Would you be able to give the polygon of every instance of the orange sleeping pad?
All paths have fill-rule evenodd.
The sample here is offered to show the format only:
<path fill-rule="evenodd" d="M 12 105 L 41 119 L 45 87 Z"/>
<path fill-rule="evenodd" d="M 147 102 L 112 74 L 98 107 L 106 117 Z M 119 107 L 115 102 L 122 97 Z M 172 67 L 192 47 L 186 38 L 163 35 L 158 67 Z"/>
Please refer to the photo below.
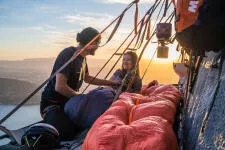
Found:
<path fill-rule="evenodd" d="M 160 86 L 156 84 L 150 84 L 142 88 L 142 93 L 146 94 L 122 93 L 119 98 L 103 115 L 98 118 L 88 133 L 82 147 L 83 150 L 136 150 L 140 149 L 153 150 L 178 150 L 177 142 L 175 134 L 173 130 L 173 125 L 176 112 L 176 108 L 181 98 L 178 90 L 174 86 L 170 85 Z M 149 90 L 150 88 L 155 90 Z M 151 91 L 149 93 L 146 91 Z"/>

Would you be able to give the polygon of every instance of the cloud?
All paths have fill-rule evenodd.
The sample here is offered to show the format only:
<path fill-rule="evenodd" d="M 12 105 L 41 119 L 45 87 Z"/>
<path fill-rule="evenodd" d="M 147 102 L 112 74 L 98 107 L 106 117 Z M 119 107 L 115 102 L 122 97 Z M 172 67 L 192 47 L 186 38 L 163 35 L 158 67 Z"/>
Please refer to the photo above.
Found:
<path fill-rule="evenodd" d="M 73 45 L 73 42 L 74 44 L 76 37 L 75 39 L 77 31 L 73 30 L 65 32 L 53 31 L 47 31 L 45 32 L 46 36 L 46 40 L 41 41 L 46 44 L 46 43 L 50 44 L 55 47 L 61 47 L 59 48 L 67 47 Z"/>
<path fill-rule="evenodd" d="M 41 30 L 50 30 L 48 29 L 52 30 L 57 28 L 56 27 L 51 25 L 45 24 L 47 25 L 39 26 L 35 26 L 27 27 L 27 29 L 32 30 L 40 31 Z"/>
<path fill-rule="evenodd" d="M 54 6 L 42 4 L 40 7 L 40 5 L 36 5 L 36 11 L 39 12 L 46 14 L 60 14 L 64 12 L 65 10 L 66 12 L 66 9 L 62 9 L 64 8 L 58 6 Z"/>
<path fill-rule="evenodd" d="M 34 26 L 32 27 L 28 27 L 29 30 L 39 30 L 37 31 L 44 29 L 40 26 Z"/>
<path fill-rule="evenodd" d="M 78 25 L 84 27 L 90 26 L 101 29 L 102 28 L 104 28 L 107 24 L 113 20 L 114 16 L 107 14 L 100 14 L 94 13 L 96 14 L 92 13 L 93 14 L 89 13 L 77 13 L 79 14 L 71 15 L 67 15 L 65 16 L 66 22 Z"/>
<path fill-rule="evenodd" d="M 94 1 L 102 3 L 115 4 L 113 3 L 127 4 L 131 3 L 133 0 L 94 0 Z M 146 3 L 144 4 L 148 3 L 151 3 L 155 1 L 156 0 L 140 0 L 139 3 L 140 4 Z"/>
<path fill-rule="evenodd" d="M 51 29 L 56 29 L 56 27 L 51 25 L 46 25 L 48 24 L 44 25 L 46 28 Z"/>

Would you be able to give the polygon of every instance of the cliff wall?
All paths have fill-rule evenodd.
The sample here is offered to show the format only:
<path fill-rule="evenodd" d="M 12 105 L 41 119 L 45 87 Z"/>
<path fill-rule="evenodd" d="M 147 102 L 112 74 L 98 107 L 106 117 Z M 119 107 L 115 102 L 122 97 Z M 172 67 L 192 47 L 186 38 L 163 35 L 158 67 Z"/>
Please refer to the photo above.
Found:
<path fill-rule="evenodd" d="M 193 88 L 192 92 L 189 92 L 185 107 L 186 107 L 185 111 L 184 130 L 184 148 L 187 150 L 196 150 L 203 149 L 212 150 L 216 149 L 220 150 L 225 149 L 225 88 L 225 64 L 219 56 L 220 52 L 225 51 L 224 49 L 217 53 L 211 52 L 206 53 L 206 57 L 204 57 L 200 67 L 198 71 L 198 75 L 197 76 L 196 81 L 193 85 L 192 84 Z M 221 62 L 221 68 L 219 67 Z"/>

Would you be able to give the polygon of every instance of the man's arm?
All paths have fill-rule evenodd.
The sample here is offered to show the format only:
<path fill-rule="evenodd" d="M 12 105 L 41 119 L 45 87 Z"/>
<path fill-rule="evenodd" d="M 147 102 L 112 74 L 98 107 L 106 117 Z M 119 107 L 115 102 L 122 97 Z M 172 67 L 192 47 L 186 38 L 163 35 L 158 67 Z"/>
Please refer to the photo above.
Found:
<path fill-rule="evenodd" d="M 58 73 L 56 76 L 56 79 L 55 90 L 61 94 L 69 98 L 78 94 L 78 93 L 68 86 L 67 82 L 68 78 L 63 74 L 62 73 Z"/>
<path fill-rule="evenodd" d="M 94 80 L 94 77 L 89 75 L 87 72 L 85 75 L 84 81 L 87 83 L 93 82 L 91 84 L 97 85 L 112 86 L 118 86 L 122 83 L 119 81 L 113 81 L 107 80 L 96 78 Z"/>

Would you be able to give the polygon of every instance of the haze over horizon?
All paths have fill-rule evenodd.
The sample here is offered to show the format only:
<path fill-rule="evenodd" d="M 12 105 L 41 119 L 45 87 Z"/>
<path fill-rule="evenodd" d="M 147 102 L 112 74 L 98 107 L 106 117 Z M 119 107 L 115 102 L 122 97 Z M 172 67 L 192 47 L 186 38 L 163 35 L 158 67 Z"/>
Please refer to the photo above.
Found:
<path fill-rule="evenodd" d="M 55 59 L 43 59 L 35 60 L 29 59 L 31 60 L 19 61 L 6 61 L 0 62 L 0 82 L 1 86 L 0 95 L 0 104 L 17 104 L 18 102 L 26 97 L 28 93 L 30 93 L 35 89 L 42 83 L 50 76 L 51 70 Z M 178 77 L 173 70 L 172 63 L 162 63 L 152 62 L 143 80 L 143 85 L 147 84 L 153 80 L 158 80 L 160 84 L 176 84 L 178 81 Z M 89 69 L 89 73 L 94 76 L 100 69 L 107 60 L 105 59 L 87 59 Z M 104 68 L 98 77 L 103 79 L 112 66 L 115 61 L 112 61 L 107 65 L 105 69 Z M 143 73 L 145 70 L 150 60 L 144 60 L 142 59 L 140 63 L 140 76 L 142 77 Z M 40 100 L 40 95 L 42 90 L 28 103 L 31 104 L 37 104 Z M 117 69 L 121 67 L 121 62 L 116 66 L 109 77 L 111 77 L 112 73 Z M 88 85 L 84 83 L 81 88 L 81 91 Z M 86 91 L 89 91 L 97 86 L 90 86 L 90 88 Z"/>

